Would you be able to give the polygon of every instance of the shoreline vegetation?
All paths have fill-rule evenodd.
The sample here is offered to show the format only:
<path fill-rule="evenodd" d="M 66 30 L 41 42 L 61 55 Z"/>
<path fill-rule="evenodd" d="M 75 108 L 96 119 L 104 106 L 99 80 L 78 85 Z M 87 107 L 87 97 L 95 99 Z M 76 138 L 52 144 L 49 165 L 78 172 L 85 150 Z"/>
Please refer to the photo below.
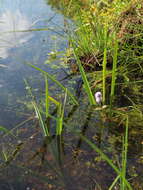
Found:
<path fill-rule="evenodd" d="M 81 130 L 77 135 L 81 136 L 81 139 L 87 143 L 94 151 L 100 155 L 101 159 L 107 162 L 116 173 L 115 178 L 108 187 L 108 190 L 118 189 L 123 190 L 142 190 L 143 184 L 139 184 L 138 186 L 134 186 L 133 182 L 127 177 L 128 169 L 128 145 L 130 148 L 130 131 L 141 127 L 143 119 L 142 115 L 143 105 L 142 82 L 143 84 L 143 58 L 142 54 L 143 46 L 143 3 L 141 0 L 131 1 L 126 0 L 100 1 L 89 1 L 61 0 L 59 4 L 57 1 L 48 1 L 52 4 L 68 18 L 72 18 L 75 25 L 72 29 L 70 22 L 65 20 L 65 25 L 67 34 L 69 41 L 69 46 L 67 49 L 68 55 L 66 64 L 71 68 L 71 72 L 73 75 L 79 75 L 82 81 L 80 88 L 80 91 L 84 91 L 86 99 L 92 107 L 92 111 L 100 111 L 104 121 L 104 123 L 109 124 L 114 123 L 118 128 L 123 127 L 121 137 L 122 148 L 119 169 L 116 165 L 116 161 L 107 156 L 96 144 L 83 135 Z M 57 103 L 48 96 L 47 99 L 52 100 L 57 106 L 57 117 L 56 134 L 61 136 L 63 134 L 67 124 L 66 120 L 64 118 L 64 110 L 66 110 L 66 104 L 67 98 L 64 98 L 64 103 Z M 95 97 L 98 92 L 102 95 L 102 103 L 104 105 L 100 107 L 96 102 Z M 99 184 L 95 185 L 96 189 L 103 190 Z M 68 95 L 66 90 L 65 97 Z M 47 106 L 49 107 L 49 102 Z M 48 134 L 49 137 L 50 132 Z"/>
<path fill-rule="evenodd" d="M 28 63 L 29 66 L 35 69 L 42 74 L 45 81 L 45 91 L 43 103 L 37 103 L 28 82 L 25 80 L 28 95 L 30 96 L 32 105 L 35 113 L 35 118 L 38 123 L 43 134 L 44 144 L 37 154 L 42 154 L 42 158 L 53 172 L 56 173 L 56 178 L 50 179 L 48 189 L 67 190 L 72 190 L 72 178 L 78 185 L 76 190 L 82 190 L 85 185 L 87 190 L 143 190 L 143 181 L 136 167 L 143 167 L 142 147 L 143 141 L 142 142 L 143 106 L 143 62 L 143 0 L 83 0 L 50 0 L 47 2 L 65 16 L 65 27 L 69 42 L 65 55 L 65 63 L 70 69 L 70 74 L 66 78 L 77 77 L 76 83 L 78 94 L 64 85 L 53 76 L 36 66 Z M 72 157 L 71 151 L 67 150 L 64 151 L 64 138 L 67 144 L 74 144 L 75 146 L 71 148 L 74 153 L 75 162 L 83 156 L 77 168 L 70 167 L 76 163 L 69 165 L 69 171 L 71 168 L 71 182 L 66 175 L 67 170 L 64 164 L 66 152 Z M 61 98 L 51 96 L 49 84 L 50 79 L 61 91 Z M 48 152 L 47 149 L 54 140 L 57 143 L 51 151 L 53 157 L 47 161 L 44 155 Z M 15 159 L 16 153 L 8 157 L 4 156 L 4 164 L 9 163 Z M 97 173 L 104 176 L 99 179 L 96 173 L 96 164 L 101 167 L 106 164 L 101 173 L 98 171 Z M 112 174 L 110 179 L 106 182 L 106 173 L 111 172 Z M 54 158 L 56 165 L 52 167 L 50 161 Z M 131 150 L 138 149 L 138 154 L 134 155 Z M 2 127 L 0 128 L 7 134 L 12 134 Z M 100 100 L 96 101 L 97 94 L 100 94 Z M 135 160 L 135 165 L 130 164 L 131 160 Z M 57 58 L 56 53 L 53 55 L 53 60 Z M 86 175 L 86 169 L 88 170 L 90 177 Z M 74 24 L 69 22 L 70 18 Z M 35 154 L 32 159 L 38 156 Z M 86 159 L 86 153 L 88 154 Z M 82 175 L 84 176 L 82 181 Z"/>

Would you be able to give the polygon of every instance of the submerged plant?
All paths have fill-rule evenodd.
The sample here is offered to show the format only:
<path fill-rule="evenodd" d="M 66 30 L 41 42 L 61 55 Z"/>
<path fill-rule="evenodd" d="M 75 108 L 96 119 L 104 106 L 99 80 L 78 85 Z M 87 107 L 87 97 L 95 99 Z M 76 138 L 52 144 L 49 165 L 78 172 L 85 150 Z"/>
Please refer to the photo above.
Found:
<path fill-rule="evenodd" d="M 112 106 L 113 101 L 115 93 L 116 78 L 117 74 L 117 62 L 118 48 L 118 41 L 115 35 L 114 42 L 114 47 L 113 45 L 114 48 L 113 59 L 112 74 L 111 88 L 110 99 L 110 106 Z"/>
<path fill-rule="evenodd" d="M 33 65 L 29 63 L 27 63 L 28 65 L 32 67 L 38 71 L 39 71 L 45 75 L 48 77 L 46 78 L 49 78 L 51 80 L 60 87 L 66 92 L 67 92 L 67 96 L 68 94 L 72 100 L 74 104 L 78 105 L 78 103 L 76 99 L 72 93 L 63 85 L 51 75 L 47 72 L 41 69 L 40 68 Z"/>
<path fill-rule="evenodd" d="M 125 136 L 123 142 L 122 159 L 122 161 L 121 168 L 118 168 L 110 158 L 105 154 L 104 153 L 104 152 L 93 143 L 84 136 L 82 135 L 80 135 L 83 140 L 94 150 L 100 155 L 102 159 L 106 161 L 112 168 L 115 172 L 116 172 L 117 176 L 110 187 L 109 186 L 109 190 L 112 190 L 118 182 L 120 178 L 120 183 L 119 183 L 121 190 L 127 190 L 125 189 L 133 190 L 131 186 L 131 185 L 126 178 L 127 163 L 127 159 L 128 143 L 128 128 L 129 120 L 127 115 L 126 121 L 126 125 Z"/>

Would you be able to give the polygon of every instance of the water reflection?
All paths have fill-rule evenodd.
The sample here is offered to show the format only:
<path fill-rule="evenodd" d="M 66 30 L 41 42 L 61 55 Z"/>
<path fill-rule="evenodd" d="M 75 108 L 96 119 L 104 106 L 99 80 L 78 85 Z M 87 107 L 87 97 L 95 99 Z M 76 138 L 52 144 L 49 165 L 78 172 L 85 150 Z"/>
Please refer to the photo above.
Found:
<path fill-rule="evenodd" d="M 8 53 L 10 49 L 10 48 L 17 47 L 21 44 L 24 43 L 29 40 L 32 36 L 33 35 L 29 32 L 28 34 L 23 32 L 18 32 L 16 31 L 26 30 L 30 29 L 31 24 L 27 17 L 23 14 L 19 11 L 21 10 L 16 10 L 15 12 L 9 11 L 11 10 L 6 10 L 0 17 L 0 29 L 1 33 L 0 40 L 0 57 L 2 58 L 6 58 L 8 57 Z"/>
<path fill-rule="evenodd" d="M 24 106 L 25 98 L 25 87 L 23 79 L 29 80 L 32 87 L 41 90 L 43 86 L 43 81 L 42 76 L 33 69 L 22 63 L 28 62 L 40 65 L 42 68 L 52 72 L 50 66 L 43 64 L 47 58 L 47 54 L 55 49 L 55 44 L 57 45 L 56 49 L 57 48 L 61 50 L 65 48 L 66 38 L 56 38 L 58 34 L 52 31 L 59 30 L 54 28 L 58 23 L 62 28 L 63 24 L 63 16 L 58 14 L 51 9 L 51 7 L 46 4 L 44 0 L 38 0 L 35 4 L 35 0 L 5 0 L 1 1 L 0 12 L 0 125 L 6 126 L 11 129 L 17 123 L 21 122 L 21 117 L 19 118 L 16 112 L 22 109 L 28 109 Z M 43 28 L 48 28 L 50 27 L 55 29 L 51 30 L 36 31 L 36 29 Z M 35 29 L 35 31 L 27 32 L 16 32 L 19 31 L 28 30 L 31 29 Z M 53 24 L 51 23 L 51 19 L 55 23 Z M 58 31 L 62 33 L 61 29 Z M 10 114 L 6 111 L 9 110 Z M 53 35 L 55 38 L 52 38 Z"/>

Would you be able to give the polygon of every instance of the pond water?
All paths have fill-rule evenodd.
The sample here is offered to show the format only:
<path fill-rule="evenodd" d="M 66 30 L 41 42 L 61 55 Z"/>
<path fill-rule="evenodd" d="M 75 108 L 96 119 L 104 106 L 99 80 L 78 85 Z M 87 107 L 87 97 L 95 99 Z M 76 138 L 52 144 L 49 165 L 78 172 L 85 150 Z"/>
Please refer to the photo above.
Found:
<path fill-rule="evenodd" d="M 59 50 L 62 51 L 66 47 L 67 43 L 66 37 L 64 35 L 64 20 L 63 16 L 52 10 L 46 1 L 42 0 L 34 1 L 36 0 L 13 0 L 15 1 L 7 0 L 1 0 L 0 3 L 0 126 L 3 126 L 8 129 L 11 129 L 17 126 L 27 119 L 31 115 L 27 108 L 28 103 L 26 97 L 27 93 L 26 88 L 24 81 L 25 78 L 29 82 L 32 87 L 37 94 L 42 94 L 42 91 L 44 84 L 42 75 L 24 63 L 28 62 L 37 65 L 43 68 L 55 76 L 56 72 L 51 69 L 51 66 L 48 64 L 44 65 L 44 63 L 48 57 L 48 53 Z M 0 190 L 9 189 L 15 189 L 20 190 L 28 188 L 27 186 L 27 182 L 21 181 L 19 184 L 19 179 L 16 174 L 16 178 L 12 176 L 16 171 L 16 167 L 12 173 L 10 173 L 11 178 L 6 174 L 2 176 L 4 174 L 4 170 L 1 170 L 0 175 Z M 14 148 L 9 148 L 5 146 L 17 146 L 17 143 L 19 143 L 18 139 L 7 139 L 9 137 L 5 137 L 9 143 L 4 143 L 4 138 L 2 141 L 4 145 L 1 146 L 1 153 L 4 149 L 7 151 Z M 23 135 L 29 137 L 33 132 L 28 131 Z M 56 75 L 60 78 L 64 76 L 64 72 L 60 71 L 60 75 Z M 28 128 L 29 124 L 26 125 Z M 38 139 L 37 144 L 38 146 Z"/>
<path fill-rule="evenodd" d="M 43 138 L 40 127 L 31 104 L 31 100 L 27 95 L 26 85 L 23 79 L 26 79 L 31 87 L 34 94 L 38 100 L 40 105 L 42 104 L 40 100 L 44 95 L 44 79 L 41 73 L 28 66 L 26 63 L 31 63 L 45 70 L 60 80 L 67 76 L 60 59 L 64 55 L 64 51 L 68 44 L 66 35 L 64 31 L 65 18 L 48 4 L 48 1 L 42 0 L 26 0 L 0 0 L 0 94 L 0 125 L 12 130 L 14 136 L 10 134 L 0 133 L 1 137 L 0 154 L 0 190 L 46 190 L 50 189 L 57 190 L 106 190 L 116 177 L 115 173 L 101 157 L 88 146 L 75 132 L 81 132 L 93 141 L 120 166 L 122 143 L 122 138 L 124 134 L 124 125 L 116 120 L 109 120 L 107 110 L 101 111 L 89 106 L 85 94 L 81 92 L 82 99 L 79 107 L 72 105 L 70 101 L 67 104 L 65 115 L 66 129 L 61 137 L 55 137 L 54 132 L 55 122 L 50 122 L 53 134 L 53 136 L 48 138 Z M 135 127 L 130 132 L 128 172 L 128 178 L 133 178 L 133 183 L 137 190 L 142 190 L 143 179 L 142 176 L 142 137 L 140 134 L 142 131 L 141 125 Z M 54 98 L 62 99 L 62 93 L 58 93 L 59 88 L 50 82 L 50 93 L 54 94 Z M 61 52 L 59 55 L 59 60 L 44 64 L 51 52 Z M 62 82 L 70 87 L 74 85 L 74 80 L 68 79 Z"/>
<path fill-rule="evenodd" d="M 44 67 L 43 64 L 46 59 L 49 52 L 56 50 L 63 50 L 66 45 L 66 39 L 63 35 L 63 23 L 64 23 L 62 15 L 58 14 L 52 10 L 50 6 L 48 6 L 44 0 L 38 0 L 35 5 L 35 0 L 22 0 L 24 1 L 19 0 L 11 1 L 5 0 L 7 1 L 1 1 L 0 16 L 0 54 L 0 110 L 1 108 L 0 124 L 9 127 L 14 126 L 17 122 L 15 115 L 14 110 L 17 110 L 17 107 L 20 106 L 20 101 L 22 101 L 26 93 L 25 88 L 24 79 L 32 81 L 38 81 L 39 85 L 43 85 L 41 83 L 40 74 L 38 77 L 36 71 L 23 63 L 29 62 L 33 64 L 40 65 Z M 46 31 L 35 31 L 29 32 L 27 31 L 33 29 L 43 29 Z M 49 65 L 46 65 L 45 67 L 48 71 L 52 72 Z M 13 31 L 20 31 L 18 32 L 11 32 Z M 24 30 L 25 32 L 19 32 Z"/>

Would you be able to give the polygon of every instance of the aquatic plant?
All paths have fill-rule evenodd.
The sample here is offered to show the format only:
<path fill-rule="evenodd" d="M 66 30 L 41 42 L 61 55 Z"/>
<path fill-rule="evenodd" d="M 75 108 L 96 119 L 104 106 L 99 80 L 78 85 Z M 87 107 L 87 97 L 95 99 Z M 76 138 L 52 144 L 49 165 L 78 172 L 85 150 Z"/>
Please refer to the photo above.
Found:
<path fill-rule="evenodd" d="M 95 105 L 95 100 L 89 84 L 86 74 L 79 58 L 76 52 L 76 48 L 73 43 L 73 50 L 75 58 L 77 62 L 77 64 L 79 68 L 82 78 L 85 88 L 85 90 L 88 96 L 89 101 L 91 105 Z"/>
<path fill-rule="evenodd" d="M 117 176 L 109 188 L 109 190 L 112 190 L 113 188 L 117 183 L 120 178 L 121 181 L 120 186 L 121 190 L 130 189 L 128 190 L 133 190 L 129 182 L 127 181 L 126 176 L 126 171 L 127 159 L 128 143 L 128 126 L 129 122 L 128 117 L 127 115 L 126 121 L 126 125 L 125 136 L 123 142 L 122 159 L 122 167 L 121 169 L 116 166 L 113 162 L 108 156 L 104 154 L 104 152 L 93 143 L 84 136 L 82 135 L 80 135 L 83 140 L 94 150 L 100 155 L 102 159 L 106 161 L 113 169 L 117 174 Z"/>
<path fill-rule="evenodd" d="M 49 130 L 46 125 L 41 113 L 41 110 L 39 108 L 39 106 L 38 106 L 36 101 L 35 100 L 30 87 L 29 86 L 28 82 L 25 80 L 25 83 L 29 94 L 32 99 L 32 102 L 31 100 L 34 109 L 35 111 L 35 115 L 36 113 L 35 117 L 39 120 L 41 128 L 42 128 L 42 133 L 43 131 L 44 136 L 50 136 Z M 46 85 L 46 96 L 47 94 L 47 83 Z M 46 114 L 48 114 L 47 111 L 48 111 L 46 107 Z M 46 102 L 46 106 L 47 108 L 47 104 Z"/>
<path fill-rule="evenodd" d="M 57 80 L 51 75 L 47 72 L 37 67 L 36 66 L 29 63 L 25 63 L 28 65 L 32 67 L 38 71 L 39 71 L 45 75 L 56 84 L 60 87 L 66 92 L 67 90 L 67 93 L 71 98 L 74 104 L 78 105 L 78 103 L 76 99 L 72 93 L 68 90 L 66 89 L 68 88 L 66 88 Z"/>
<path fill-rule="evenodd" d="M 115 34 L 114 43 L 114 50 L 112 51 L 114 51 L 113 55 L 113 59 L 112 74 L 111 88 L 110 99 L 110 107 L 112 105 L 114 97 L 115 91 L 116 80 L 117 72 L 117 62 L 118 48 L 118 42 Z"/>
<path fill-rule="evenodd" d="M 102 83 L 103 88 L 103 105 L 105 103 L 106 93 L 106 72 L 107 58 L 107 26 L 105 26 L 104 29 L 104 52 L 103 61 L 102 68 L 103 66 L 102 74 L 103 80 L 102 78 L 103 84 Z"/>

